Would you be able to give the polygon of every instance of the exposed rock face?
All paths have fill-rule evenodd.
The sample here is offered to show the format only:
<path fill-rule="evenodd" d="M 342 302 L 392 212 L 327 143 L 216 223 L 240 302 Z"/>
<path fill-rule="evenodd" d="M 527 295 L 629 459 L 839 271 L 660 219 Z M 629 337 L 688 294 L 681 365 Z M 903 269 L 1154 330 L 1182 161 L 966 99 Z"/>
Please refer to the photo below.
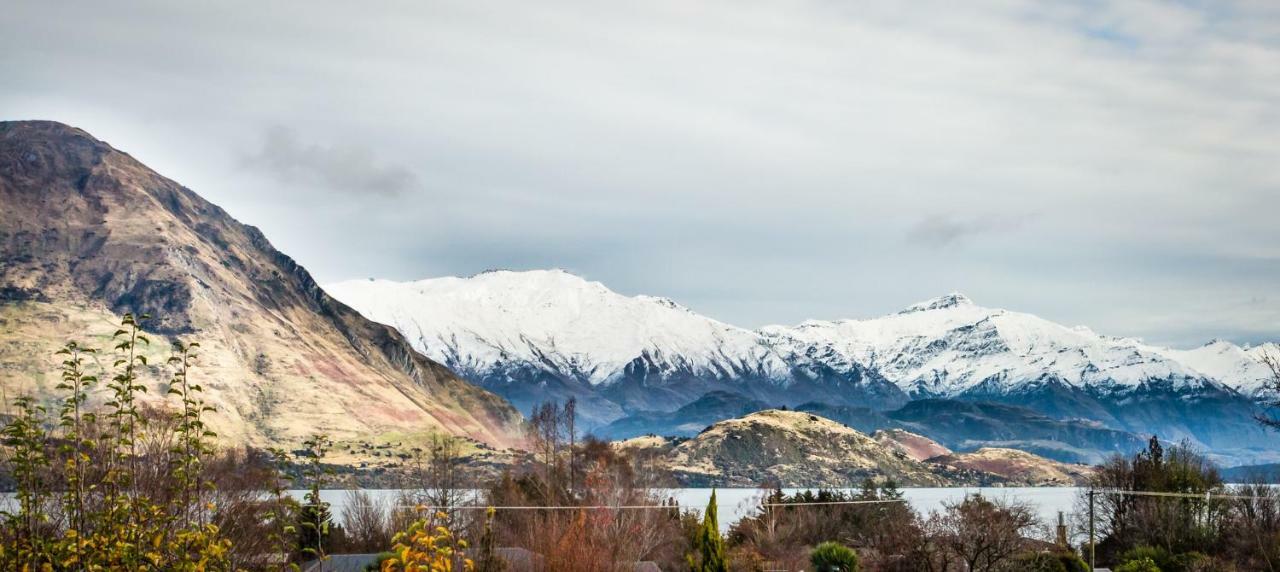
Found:
<path fill-rule="evenodd" d="M 505 401 L 464 381 L 414 350 L 395 329 L 370 321 L 326 294 L 302 266 L 275 249 L 256 228 L 239 223 L 217 206 L 82 131 L 55 122 L 0 122 L 0 322 L 6 334 L 0 345 L 0 384 L 10 396 L 28 392 L 47 396 L 55 382 L 53 352 L 69 338 L 104 346 L 123 312 L 154 315 L 147 327 L 162 337 L 152 344 L 153 363 L 164 363 L 167 340 L 179 337 L 201 343 L 198 377 L 218 411 L 211 420 L 226 439 L 260 444 L 293 443 L 311 432 L 325 431 L 339 438 L 359 438 L 394 432 L 410 434 L 440 429 L 497 445 L 509 445 L 519 416 Z"/>

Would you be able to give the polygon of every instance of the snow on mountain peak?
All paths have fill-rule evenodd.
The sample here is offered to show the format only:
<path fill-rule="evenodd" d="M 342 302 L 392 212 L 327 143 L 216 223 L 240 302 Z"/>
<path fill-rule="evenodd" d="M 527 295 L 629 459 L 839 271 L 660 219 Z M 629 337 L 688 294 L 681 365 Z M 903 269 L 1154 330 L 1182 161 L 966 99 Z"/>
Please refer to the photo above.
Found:
<path fill-rule="evenodd" d="M 1280 344 L 1266 343 L 1252 348 L 1240 346 L 1228 341 L 1215 339 L 1199 347 L 1187 350 L 1159 348 L 1160 353 L 1185 365 L 1200 373 L 1225 382 L 1244 393 L 1255 395 L 1264 390 L 1273 373 L 1262 359 L 1269 353 L 1280 357 Z"/>
<path fill-rule="evenodd" d="M 935 298 L 914 304 L 898 313 L 903 314 L 935 310 L 947 309 L 966 306 L 975 306 L 972 300 L 963 294 L 957 292 L 953 292 L 946 295 Z"/>
<path fill-rule="evenodd" d="M 793 328 L 772 327 L 761 330 L 777 345 L 791 349 L 783 355 L 821 355 L 835 363 L 861 363 L 873 368 L 909 394 L 949 396 L 986 388 L 1004 392 L 1022 384 L 1036 384 L 1052 380 L 1076 386 L 1102 387 L 1123 390 L 1151 382 L 1169 382 L 1179 387 L 1205 383 L 1204 376 L 1133 339 L 1103 337 L 1086 328 L 1067 327 L 1031 314 L 979 307 L 962 294 L 952 294 L 919 303 L 899 313 L 873 319 L 826 322 L 812 320 Z"/>
<path fill-rule="evenodd" d="M 785 372 L 785 366 L 762 342 L 759 335 L 697 314 L 666 298 L 620 295 L 601 284 L 559 269 L 522 271 L 497 270 L 466 277 L 446 277 L 407 282 L 382 281 L 345 281 L 326 287 L 332 295 L 362 312 L 366 317 L 398 328 L 421 352 L 468 374 L 486 375 L 495 367 L 514 364 L 531 364 L 584 378 L 593 385 L 610 382 L 637 358 L 661 362 L 658 366 L 714 377 L 742 368 L 743 363 L 758 364 L 768 372 Z"/>
<path fill-rule="evenodd" d="M 488 375 L 504 364 L 528 364 L 600 385 L 620 378 L 629 366 L 641 362 L 664 375 L 727 379 L 749 372 L 750 377 L 784 380 L 798 370 L 848 372 L 865 365 L 913 395 L 953 396 L 972 390 L 1008 391 L 1020 385 L 1052 382 L 1122 391 L 1149 383 L 1167 383 L 1181 389 L 1224 384 L 1250 394 L 1270 373 L 1260 359 L 1266 350 L 1280 355 L 1280 346 L 1269 344 L 1248 350 L 1221 340 L 1189 351 L 1150 346 L 1138 339 L 1104 336 L 1084 326 L 1067 327 L 1031 314 L 980 307 L 963 294 L 953 293 L 915 304 L 901 312 L 871 319 L 830 321 L 808 320 L 797 326 L 769 326 L 754 332 L 705 317 L 665 297 L 621 295 L 598 283 L 559 269 L 524 271 L 495 270 L 464 278 L 450 277 L 407 282 L 357 280 L 328 286 L 329 292 L 373 319 L 400 329 L 423 353 L 469 375 Z"/>

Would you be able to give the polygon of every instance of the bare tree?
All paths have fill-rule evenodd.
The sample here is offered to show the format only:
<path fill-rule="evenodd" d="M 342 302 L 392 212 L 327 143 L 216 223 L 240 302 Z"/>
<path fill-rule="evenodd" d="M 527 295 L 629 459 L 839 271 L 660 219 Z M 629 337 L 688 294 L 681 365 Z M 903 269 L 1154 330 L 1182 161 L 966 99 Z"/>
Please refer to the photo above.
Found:
<path fill-rule="evenodd" d="M 390 524 L 385 503 L 375 499 L 365 491 L 359 490 L 348 490 L 342 517 L 342 525 L 345 535 L 346 545 L 345 550 L 365 553 L 385 551 L 392 543 Z"/>
<path fill-rule="evenodd" d="M 526 434 L 530 442 L 530 447 L 537 458 L 541 481 L 548 489 L 542 492 L 549 498 L 571 495 L 577 485 L 578 460 L 577 458 L 576 399 L 572 398 L 562 407 L 555 401 L 546 402 L 534 407 L 526 426 Z"/>
<path fill-rule="evenodd" d="M 1264 385 L 1264 389 L 1273 395 L 1271 399 L 1267 404 L 1269 410 L 1280 409 L 1280 356 L 1271 353 L 1263 354 L 1262 361 L 1271 371 L 1271 377 Z M 1280 430 L 1280 417 L 1268 411 L 1255 416 L 1258 422 L 1271 429 Z"/>
<path fill-rule="evenodd" d="M 465 472 L 462 440 L 455 436 L 443 433 L 432 433 L 428 438 L 425 449 L 415 449 L 408 497 L 403 504 L 429 506 L 446 515 L 449 528 L 462 527 L 456 520 L 464 513 L 456 508 L 470 500 L 472 493 Z"/>
<path fill-rule="evenodd" d="M 569 459 L 569 488 L 572 492 L 577 489 L 577 465 L 575 452 L 576 448 L 576 398 L 571 396 L 564 406 L 561 416 L 561 424 L 565 430 L 568 441 Z"/>
<path fill-rule="evenodd" d="M 980 495 L 973 495 L 958 503 L 946 505 L 945 511 L 930 518 L 936 541 L 966 564 L 966 571 L 983 572 L 998 570 L 1027 546 L 1027 538 L 1036 530 L 1037 522 L 1034 511 L 1028 505 L 988 499 Z"/>

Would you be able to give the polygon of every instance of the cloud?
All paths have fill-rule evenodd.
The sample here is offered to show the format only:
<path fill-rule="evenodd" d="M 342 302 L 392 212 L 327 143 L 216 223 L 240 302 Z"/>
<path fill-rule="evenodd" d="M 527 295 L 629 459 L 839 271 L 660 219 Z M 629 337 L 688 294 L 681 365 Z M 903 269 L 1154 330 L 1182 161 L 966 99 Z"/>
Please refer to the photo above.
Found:
<path fill-rule="evenodd" d="M 244 158 L 244 165 L 284 183 L 296 185 L 317 185 L 336 191 L 361 195 L 397 196 L 416 189 L 419 184 L 416 175 L 404 166 L 380 163 L 369 148 L 351 145 L 326 146 L 303 143 L 293 129 L 278 126 L 267 129 L 260 150 Z"/>
<path fill-rule="evenodd" d="M 663 295 L 726 321 L 749 326 L 819 317 L 877 315 L 956 289 L 979 301 L 1159 343 L 1280 336 L 1280 299 L 1268 295 L 1280 281 L 1280 229 L 1271 206 L 1279 189 L 1280 4 L 1242 0 L 1220 2 L 975 0 L 747 3 L 719 0 L 619 3 L 573 0 L 361 4 L 328 0 L 292 3 L 15 0 L 0 21 L 0 108 L 7 116 L 58 119 L 85 128 L 252 223 L 324 281 L 375 276 L 401 279 L 472 274 L 487 267 L 572 267 L 623 292 Z M 1268 311 L 1241 303 L 1261 296 Z"/>
<path fill-rule="evenodd" d="M 935 248 L 943 248 L 955 246 L 978 236 L 1009 231 L 1020 227 L 1024 222 L 1021 217 L 1009 218 L 991 216 L 966 218 L 955 215 L 931 215 L 922 219 L 908 230 L 906 235 L 908 242 Z"/>

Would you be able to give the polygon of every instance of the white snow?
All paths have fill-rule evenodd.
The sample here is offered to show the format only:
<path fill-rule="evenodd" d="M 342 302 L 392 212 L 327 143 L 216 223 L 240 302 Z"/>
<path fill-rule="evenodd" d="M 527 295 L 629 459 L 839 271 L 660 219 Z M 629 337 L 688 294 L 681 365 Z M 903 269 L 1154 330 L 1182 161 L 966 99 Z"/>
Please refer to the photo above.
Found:
<path fill-rule="evenodd" d="M 1272 379 L 1273 373 L 1263 361 L 1264 356 L 1269 355 L 1280 360 L 1280 345 L 1274 342 L 1248 348 L 1220 340 L 1214 340 L 1200 347 L 1188 350 L 1166 349 L 1161 350 L 1165 355 L 1186 365 L 1197 371 L 1231 385 L 1247 395 L 1255 395 L 1266 390 L 1265 384 Z"/>
<path fill-rule="evenodd" d="M 897 314 L 867 320 L 808 321 L 796 327 L 770 326 L 761 330 L 778 347 L 791 349 L 783 356 L 824 355 L 830 361 L 845 363 L 859 362 L 873 368 L 906 391 L 934 395 L 954 395 L 989 381 L 1005 389 L 1050 378 L 1078 386 L 1134 387 L 1148 380 L 1171 381 L 1177 387 L 1207 383 L 1203 375 L 1135 340 L 1101 336 L 1084 327 L 1068 327 L 1028 314 L 981 307 L 962 295 L 952 294 L 913 305 Z"/>
<path fill-rule="evenodd" d="M 620 295 L 600 284 L 560 270 L 521 271 L 492 271 L 466 278 L 447 277 L 402 283 L 384 280 L 357 280 L 328 285 L 325 290 L 369 318 L 398 328 L 421 352 L 456 368 L 482 373 L 501 363 L 525 362 L 576 375 L 597 386 L 615 379 L 627 364 L 646 353 L 664 367 L 683 368 L 700 375 L 717 376 L 746 367 L 783 380 L 786 366 L 756 333 L 701 316 L 665 298 Z"/>
<path fill-rule="evenodd" d="M 661 369 L 714 377 L 733 376 L 748 372 L 786 384 L 792 367 L 820 365 L 846 371 L 857 363 L 873 368 L 911 394 L 954 395 L 986 382 L 1004 390 L 1052 378 L 1073 385 L 1125 391 L 1148 381 L 1169 382 L 1178 388 L 1224 385 L 1252 395 L 1271 372 L 1260 362 L 1264 351 L 1280 356 L 1280 344 L 1246 348 L 1219 341 L 1189 351 L 1152 346 L 1135 339 L 1103 336 L 1084 326 L 1067 327 L 1029 314 L 982 307 L 958 292 L 922 302 L 897 313 L 873 319 L 828 321 L 810 320 L 796 326 L 768 326 L 756 332 L 707 318 L 665 298 L 620 295 L 599 284 L 560 270 L 493 271 L 466 278 L 447 277 L 410 282 L 358 280 L 328 285 L 325 290 L 370 318 L 397 328 L 428 356 L 457 369 L 481 374 L 511 363 L 531 365 L 581 378 L 596 386 L 617 379 L 627 364 L 646 353 Z"/>

